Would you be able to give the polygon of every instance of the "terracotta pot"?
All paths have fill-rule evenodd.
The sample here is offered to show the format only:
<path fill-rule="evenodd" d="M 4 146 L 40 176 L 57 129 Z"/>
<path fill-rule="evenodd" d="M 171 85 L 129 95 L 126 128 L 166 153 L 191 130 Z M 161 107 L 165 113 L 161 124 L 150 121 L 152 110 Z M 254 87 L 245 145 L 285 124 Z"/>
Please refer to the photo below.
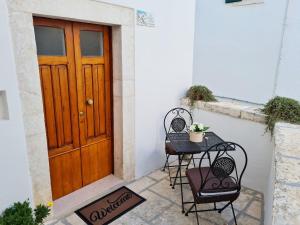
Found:
<path fill-rule="evenodd" d="M 190 132 L 190 141 L 193 142 L 202 142 L 203 140 L 204 133 L 202 132 Z"/>

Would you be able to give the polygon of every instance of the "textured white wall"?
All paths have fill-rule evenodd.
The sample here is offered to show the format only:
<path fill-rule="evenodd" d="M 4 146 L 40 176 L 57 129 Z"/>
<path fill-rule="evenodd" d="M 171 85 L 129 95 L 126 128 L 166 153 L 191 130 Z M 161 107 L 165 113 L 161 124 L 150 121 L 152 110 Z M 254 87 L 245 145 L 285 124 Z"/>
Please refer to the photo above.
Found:
<path fill-rule="evenodd" d="M 135 72 L 136 118 L 136 175 L 139 177 L 157 168 L 161 167 L 165 159 L 164 150 L 164 142 L 163 119 L 166 112 L 171 108 L 179 105 L 179 100 L 183 95 L 186 90 L 192 83 L 193 48 L 194 32 L 194 24 L 195 0 L 188 1 L 174 0 L 170 1 L 152 0 L 139 1 L 137 0 L 106 0 L 106 2 L 114 3 L 130 7 L 147 11 L 154 15 L 156 26 L 152 28 L 136 26 L 135 35 L 135 62 L 136 68 Z"/>
<path fill-rule="evenodd" d="M 243 185 L 267 194 L 268 188 L 271 164 L 273 148 L 273 144 L 269 133 L 265 133 L 265 125 L 251 121 L 239 119 L 217 113 L 209 112 L 197 109 L 192 111 L 194 120 L 205 124 L 225 141 L 230 141 L 238 143 L 246 150 L 248 157 L 248 164 L 242 182 Z"/>
<path fill-rule="evenodd" d="M 236 7 L 229 4 L 226 5 L 223 0 L 216 0 L 212 1 L 202 0 L 198 0 L 196 8 L 195 43 L 193 83 L 198 84 L 203 84 L 208 86 L 216 95 L 226 97 L 258 103 L 264 103 L 271 98 L 274 91 L 275 76 L 280 52 L 281 41 L 285 12 L 286 0 L 267 0 L 262 4 L 244 6 Z M 299 7 L 293 9 L 295 14 L 299 14 Z M 279 91 L 288 86 L 283 83 L 283 88 L 279 85 Z M 284 71 L 282 77 L 286 76 Z M 296 60 L 296 57 L 290 60 Z M 297 78 L 293 75 L 293 79 Z"/>
<path fill-rule="evenodd" d="M 284 34 L 281 55 L 281 59 L 279 69 L 277 85 L 276 94 L 281 96 L 285 96 L 289 97 L 294 98 L 300 101 L 300 89 L 299 91 L 300 83 L 300 64 L 299 62 L 300 50 L 300 0 L 289 0 L 289 4 L 286 17 Z"/>
<path fill-rule="evenodd" d="M 12 51 L 12 45 L 8 20 L 8 13 L 5 0 L 0 0 L 0 28 L 1 26 L 0 35 L 0 66 L 1 70 L 0 77 L 0 90 L 5 91 L 7 99 L 9 119 L 7 120 L 0 120 L 0 212 L 15 201 L 23 201 L 27 199 L 32 199 L 31 186 L 31 180 L 29 174 L 29 170 L 27 158 L 24 129 L 22 119 L 22 114 L 16 75 L 14 59 Z M 0 107 L 4 107 L 2 104 Z"/>

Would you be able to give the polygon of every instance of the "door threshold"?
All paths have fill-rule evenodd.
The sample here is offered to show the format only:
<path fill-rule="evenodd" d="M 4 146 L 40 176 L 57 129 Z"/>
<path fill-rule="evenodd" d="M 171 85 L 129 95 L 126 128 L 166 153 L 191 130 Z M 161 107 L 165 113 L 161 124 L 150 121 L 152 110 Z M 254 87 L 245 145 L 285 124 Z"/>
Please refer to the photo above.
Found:
<path fill-rule="evenodd" d="M 105 195 L 126 184 L 125 180 L 120 179 L 113 175 L 108 176 L 103 178 L 69 194 L 54 201 L 53 207 L 50 220 L 54 219 L 58 219 L 66 216 L 72 213 L 76 210 Z"/>

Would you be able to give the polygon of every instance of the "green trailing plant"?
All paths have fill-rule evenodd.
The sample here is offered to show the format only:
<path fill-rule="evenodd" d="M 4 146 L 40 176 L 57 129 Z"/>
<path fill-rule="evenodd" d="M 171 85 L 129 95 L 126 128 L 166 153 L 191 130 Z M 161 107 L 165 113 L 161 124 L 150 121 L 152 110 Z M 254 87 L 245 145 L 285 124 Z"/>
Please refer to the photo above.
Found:
<path fill-rule="evenodd" d="M 194 105 L 194 102 L 197 101 L 203 101 L 208 102 L 213 101 L 217 101 L 213 94 L 211 90 L 204 86 L 199 85 L 195 85 L 191 87 L 190 87 L 186 94 L 186 96 L 189 100 L 191 105 Z"/>
<path fill-rule="evenodd" d="M 0 225 L 41 225 L 43 224 L 43 220 L 50 214 L 50 210 L 48 206 L 40 205 L 38 205 L 33 211 L 28 200 L 22 203 L 20 202 L 15 203 L 10 207 L 4 210 L 4 211 L 0 216 Z"/>
<path fill-rule="evenodd" d="M 300 106 L 299 102 L 295 100 L 290 98 L 282 97 L 277 96 L 272 99 L 266 104 L 262 110 L 262 112 L 266 114 L 266 126 L 267 124 L 266 131 L 271 131 L 271 135 L 273 135 L 275 124 L 275 123 L 279 121 L 283 121 L 296 124 L 300 124 Z"/>

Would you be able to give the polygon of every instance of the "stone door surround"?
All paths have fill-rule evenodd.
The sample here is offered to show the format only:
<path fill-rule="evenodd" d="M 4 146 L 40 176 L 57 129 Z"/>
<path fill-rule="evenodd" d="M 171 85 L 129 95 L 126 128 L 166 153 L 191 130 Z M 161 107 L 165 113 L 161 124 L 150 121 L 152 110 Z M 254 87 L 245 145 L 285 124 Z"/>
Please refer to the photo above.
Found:
<path fill-rule="evenodd" d="M 40 82 L 33 24 L 33 16 L 61 19 L 88 23 L 101 24 L 112 26 L 113 96 L 114 142 L 114 175 L 125 180 L 132 180 L 135 176 L 135 161 L 134 152 L 135 128 L 134 124 L 135 120 L 135 96 L 134 92 L 135 78 L 134 70 L 135 66 L 134 51 L 134 10 L 129 8 L 109 4 L 90 0 L 77 0 L 75 4 L 73 0 L 7 0 L 13 42 L 16 67 L 25 131 L 30 173 L 32 181 L 33 200 L 35 204 L 46 203 L 52 200 L 47 144 Z"/>

